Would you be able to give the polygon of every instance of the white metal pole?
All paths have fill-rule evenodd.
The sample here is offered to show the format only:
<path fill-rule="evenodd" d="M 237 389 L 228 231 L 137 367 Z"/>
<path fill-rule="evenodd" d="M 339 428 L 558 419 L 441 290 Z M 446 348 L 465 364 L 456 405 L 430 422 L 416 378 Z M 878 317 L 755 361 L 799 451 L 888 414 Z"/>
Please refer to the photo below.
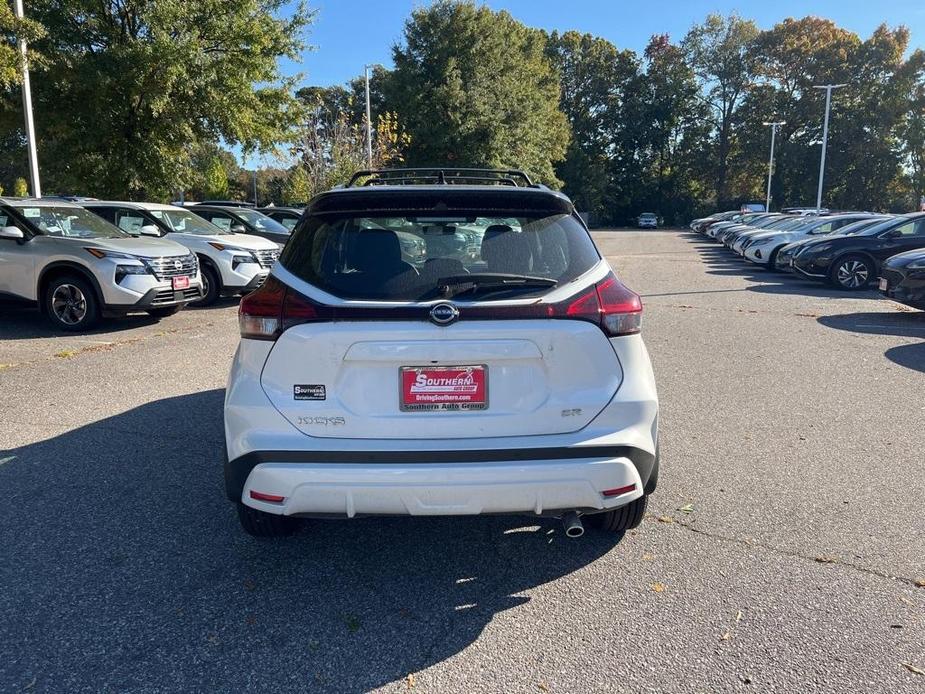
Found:
<path fill-rule="evenodd" d="M 41 190 L 36 141 L 32 105 L 30 76 L 28 66 L 27 46 L 25 39 L 20 39 L 19 48 L 22 58 L 22 94 L 31 184 L 31 192 L 34 197 L 41 197 Z M 24 18 L 23 0 L 15 0 L 15 16 L 20 19 Z"/>
<path fill-rule="evenodd" d="M 767 185 L 766 200 L 766 211 L 770 212 L 771 190 L 771 185 L 774 162 L 774 152 L 776 129 L 776 124 L 771 124 L 771 139 L 770 154 Z"/>
<path fill-rule="evenodd" d="M 826 86 L 826 103 L 822 144 L 820 166 L 817 194 L 817 199 L 816 204 L 817 212 L 821 210 L 822 192 L 823 188 L 825 161 L 826 157 L 828 128 L 831 98 L 831 86 Z"/>
<path fill-rule="evenodd" d="M 822 194 L 824 178 L 824 174 L 827 146 L 827 140 L 832 90 L 846 86 L 845 84 L 841 84 L 831 85 L 824 85 L 814 86 L 815 89 L 826 89 L 826 103 L 822 144 L 819 178 L 818 185 L 816 206 L 817 212 L 821 210 Z"/>
<path fill-rule="evenodd" d="M 365 83 L 366 119 L 367 150 L 368 168 L 373 169 L 372 142 L 371 109 L 370 90 L 370 65 L 364 65 Z"/>
<path fill-rule="evenodd" d="M 776 132 L 778 127 L 787 123 L 783 121 L 777 122 L 764 122 L 763 124 L 767 126 L 771 126 L 771 141 L 769 165 L 768 176 L 766 202 L 766 211 L 770 212 L 771 196 L 771 186 L 774 169 L 775 151 Z"/>

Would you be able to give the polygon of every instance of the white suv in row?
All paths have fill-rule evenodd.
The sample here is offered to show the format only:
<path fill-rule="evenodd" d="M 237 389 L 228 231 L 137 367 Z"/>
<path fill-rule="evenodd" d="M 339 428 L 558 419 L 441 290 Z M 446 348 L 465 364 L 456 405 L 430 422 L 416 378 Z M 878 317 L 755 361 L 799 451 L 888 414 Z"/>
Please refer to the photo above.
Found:
<path fill-rule="evenodd" d="M 243 299 L 239 308 L 240 340 L 231 371 L 225 398 L 226 490 L 247 533 L 266 536 L 290 533 L 300 517 L 355 517 L 373 514 L 452 515 L 510 513 L 562 517 L 569 536 L 582 534 L 582 517 L 613 532 L 623 532 L 639 523 L 658 478 L 658 402 L 652 369 L 640 332 L 642 306 L 639 297 L 621 283 L 596 247 L 568 197 L 534 184 L 521 172 L 414 171 L 376 173 L 361 186 L 350 185 L 319 195 L 311 203 L 264 286 Z M 419 238 L 427 252 L 412 263 L 403 256 L 400 238 L 406 234 Z"/>
<path fill-rule="evenodd" d="M 195 305 L 203 306 L 213 304 L 219 297 L 245 294 L 259 287 L 265 280 L 279 255 L 278 244 L 261 236 L 231 232 L 209 222 L 186 208 L 156 203 L 134 202 L 96 201 L 81 203 L 85 207 L 128 233 L 164 237 L 181 244 L 197 255 L 200 266 L 204 296 Z"/>
<path fill-rule="evenodd" d="M 202 289 L 197 258 L 185 247 L 165 239 L 134 237 L 77 205 L 57 200 L 0 198 L 0 302 L 38 306 L 56 328 L 72 331 L 88 330 L 104 315 L 142 311 L 159 318 L 174 314 L 185 305 L 201 298 Z"/>

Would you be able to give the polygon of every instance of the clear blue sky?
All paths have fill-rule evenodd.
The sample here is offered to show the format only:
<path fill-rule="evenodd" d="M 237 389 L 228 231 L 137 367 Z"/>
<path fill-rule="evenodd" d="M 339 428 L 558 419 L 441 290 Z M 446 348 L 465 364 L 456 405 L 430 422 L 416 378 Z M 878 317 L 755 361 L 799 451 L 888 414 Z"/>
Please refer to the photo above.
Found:
<path fill-rule="evenodd" d="M 734 11 L 766 28 L 785 18 L 815 15 L 831 19 L 841 26 L 866 37 L 882 22 L 892 26 L 903 24 L 911 29 L 913 47 L 925 47 L 925 0 L 824 0 L 820 1 L 778 0 L 488 0 L 486 4 L 495 9 L 505 9 L 525 24 L 540 28 L 589 32 L 608 39 L 620 48 L 630 48 L 640 53 L 653 33 L 669 33 L 673 39 L 680 39 L 690 26 L 712 12 L 727 14 Z M 282 67 L 287 74 L 304 72 L 304 83 L 324 86 L 342 83 L 362 73 L 364 63 L 391 64 L 391 46 L 401 38 L 404 23 L 413 7 L 430 4 L 423 0 L 309 0 L 312 7 L 318 10 L 317 20 L 307 37 L 316 50 L 305 55 L 301 64 L 286 62 Z"/>

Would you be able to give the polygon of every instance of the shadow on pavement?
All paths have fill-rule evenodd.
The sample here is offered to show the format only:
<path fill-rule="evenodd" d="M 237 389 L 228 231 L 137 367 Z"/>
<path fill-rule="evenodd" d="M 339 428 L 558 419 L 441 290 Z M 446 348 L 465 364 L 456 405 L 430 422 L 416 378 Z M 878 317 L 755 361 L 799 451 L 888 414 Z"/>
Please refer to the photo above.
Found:
<path fill-rule="evenodd" d="M 3 306 L 0 310 L 0 340 L 17 340 L 82 335 L 90 337 L 97 335 L 128 331 L 138 327 L 154 325 L 159 320 L 145 314 L 135 314 L 118 318 L 103 318 L 94 329 L 78 333 L 71 333 L 53 328 L 46 317 L 36 309 L 14 308 Z"/>
<path fill-rule="evenodd" d="M 737 276 L 756 284 L 747 288 L 748 291 L 771 294 L 795 294 L 819 298 L 883 299 L 873 288 L 861 291 L 844 291 L 833 288 L 825 284 L 802 278 L 792 274 L 780 272 L 752 264 L 718 242 L 707 240 L 701 235 L 693 234 L 693 240 L 701 242 L 695 247 L 709 268 L 707 274 Z"/>
<path fill-rule="evenodd" d="M 475 641 L 497 613 L 530 601 L 520 593 L 583 568 L 614 548 L 615 537 L 590 533 L 579 541 L 566 540 L 555 522 L 505 517 L 422 519 L 373 519 L 312 522 L 294 537 L 279 541 L 259 541 L 242 534 L 232 506 L 224 497 L 221 468 L 223 390 L 213 390 L 154 402 L 44 441 L 0 453 L 0 486 L 5 494 L 0 514 L 0 543 L 4 554 L 0 572 L 0 640 L 4 645 L 0 681 L 16 690 L 59 691 L 193 690 L 198 691 L 364 691 L 395 680 L 457 654 Z"/>
<path fill-rule="evenodd" d="M 817 319 L 819 323 L 828 327 L 851 332 L 866 334 L 873 334 L 925 339 L 925 313 L 917 311 L 897 311 L 893 312 L 869 312 L 823 316 Z M 925 372 L 925 342 L 895 346 L 885 351 L 884 356 L 891 361 L 901 366 L 915 370 Z"/>

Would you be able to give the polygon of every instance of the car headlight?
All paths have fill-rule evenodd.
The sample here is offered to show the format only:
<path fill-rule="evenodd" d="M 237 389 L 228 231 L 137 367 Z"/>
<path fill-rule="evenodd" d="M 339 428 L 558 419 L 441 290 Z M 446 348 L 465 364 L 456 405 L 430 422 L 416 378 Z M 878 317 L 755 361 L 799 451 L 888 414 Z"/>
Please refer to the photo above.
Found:
<path fill-rule="evenodd" d="M 209 245 L 220 251 L 228 251 L 233 253 L 232 260 L 232 269 L 236 269 L 240 264 L 258 263 L 256 256 L 248 250 L 223 244 L 216 242 L 209 242 Z"/>
<path fill-rule="evenodd" d="M 117 263 L 115 270 L 115 282 L 120 283 L 127 275 L 140 275 L 153 274 L 153 272 L 143 258 L 126 253 L 92 247 L 86 247 L 85 250 L 95 257 L 99 259 L 107 258 L 117 260 L 134 261 L 127 263 Z"/>
<path fill-rule="evenodd" d="M 133 260 L 140 263 L 142 262 L 141 258 L 127 253 L 92 247 L 85 247 L 85 250 L 98 259 L 106 258 L 123 259 Z"/>
<path fill-rule="evenodd" d="M 116 266 L 115 273 L 115 281 L 118 285 L 127 275 L 142 275 L 149 274 L 149 271 L 147 267 L 143 265 L 130 265 L 120 264 Z"/>
<path fill-rule="evenodd" d="M 252 253 L 245 251 L 236 252 L 232 259 L 232 268 L 235 269 L 242 264 L 255 264 L 258 262 L 256 258 Z"/>

